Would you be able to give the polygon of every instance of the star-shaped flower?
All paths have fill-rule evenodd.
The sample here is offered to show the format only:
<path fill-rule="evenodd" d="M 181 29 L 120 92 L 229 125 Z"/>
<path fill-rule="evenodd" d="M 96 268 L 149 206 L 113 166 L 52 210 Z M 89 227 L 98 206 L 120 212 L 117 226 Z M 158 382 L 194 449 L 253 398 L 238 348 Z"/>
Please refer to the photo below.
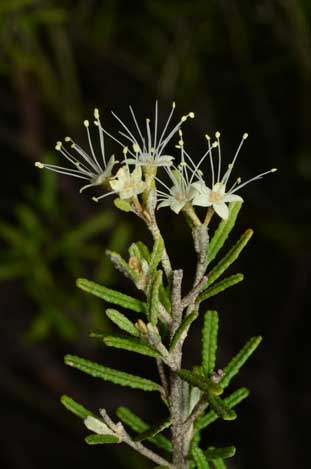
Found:
<path fill-rule="evenodd" d="M 98 186 L 103 186 L 109 179 L 112 175 L 112 170 L 117 162 L 113 154 L 108 160 L 106 160 L 104 140 L 104 134 L 100 124 L 98 108 L 94 110 L 95 124 L 99 130 L 99 135 L 101 154 L 101 162 L 99 162 L 94 150 L 89 129 L 89 121 L 85 119 L 84 124 L 87 134 L 90 152 L 89 154 L 69 137 L 65 137 L 65 142 L 69 143 L 71 147 L 78 155 L 78 158 L 74 155 L 65 147 L 61 141 L 57 141 L 55 148 L 58 151 L 68 160 L 72 167 L 66 167 L 38 162 L 34 164 L 41 169 L 45 168 L 58 173 L 86 180 L 89 182 L 80 189 L 80 193 L 89 187 Z"/>
<path fill-rule="evenodd" d="M 128 166 L 122 166 L 117 172 L 114 178 L 110 179 L 110 185 L 114 192 L 118 194 L 121 199 L 129 199 L 136 195 L 142 193 L 145 189 L 145 183 L 142 179 L 142 170 L 140 166 L 136 167 L 131 173 Z"/>
<path fill-rule="evenodd" d="M 170 130 L 168 130 L 171 120 L 175 110 L 175 103 L 173 103 L 171 111 L 165 125 L 164 126 L 162 132 L 159 132 L 158 123 L 158 104 L 157 100 L 155 106 L 154 121 L 152 124 L 149 118 L 146 119 L 145 128 L 139 126 L 133 108 L 129 107 L 135 128 L 131 131 L 122 120 L 112 111 L 112 114 L 125 130 L 118 133 L 128 142 L 123 143 L 104 129 L 102 130 L 124 148 L 127 148 L 127 152 L 130 157 L 127 156 L 127 164 L 132 164 L 138 166 L 153 166 L 158 167 L 162 166 L 167 167 L 172 165 L 174 157 L 163 153 L 165 148 L 174 135 L 178 132 L 183 123 L 189 118 L 194 118 L 194 113 L 190 112 L 186 115 L 182 116 L 179 122 Z"/>
<path fill-rule="evenodd" d="M 223 219 L 227 219 L 229 214 L 227 203 L 239 201 L 243 203 L 243 198 L 236 194 L 236 192 L 246 185 L 253 181 L 260 179 L 266 174 L 277 171 L 275 168 L 260 174 L 242 183 L 239 177 L 229 190 L 227 188 L 227 184 L 232 171 L 241 148 L 248 135 L 247 133 L 244 134 L 232 161 L 222 178 L 221 177 L 221 158 L 220 137 L 220 133 L 216 132 L 217 145 L 213 145 L 218 147 L 218 163 L 217 174 L 215 178 L 215 169 L 212 155 L 212 151 L 209 152 L 212 178 L 212 183 L 211 188 L 208 187 L 202 178 L 191 185 L 196 190 L 196 194 L 193 198 L 192 203 L 194 205 L 206 207 L 212 207 L 219 216 Z M 214 146 L 210 144 L 210 137 L 206 136 L 209 146 L 211 151 Z"/>

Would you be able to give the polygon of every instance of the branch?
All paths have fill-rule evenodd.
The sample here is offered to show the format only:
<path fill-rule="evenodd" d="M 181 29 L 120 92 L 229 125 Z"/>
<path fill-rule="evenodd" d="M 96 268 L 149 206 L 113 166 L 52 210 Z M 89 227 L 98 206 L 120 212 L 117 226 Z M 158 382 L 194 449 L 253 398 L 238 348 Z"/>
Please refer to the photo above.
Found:
<path fill-rule="evenodd" d="M 100 409 L 100 413 L 103 419 L 107 426 L 121 438 L 122 442 L 126 443 L 126 444 L 134 449 L 141 454 L 155 463 L 161 466 L 166 466 L 169 468 L 174 469 L 174 465 L 151 450 L 145 447 L 142 443 L 133 441 L 129 434 L 126 431 L 124 427 L 121 422 L 114 423 L 107 413 L 105 409 Z"/>
<path fill-rule="evenodd" d="M 194 303 L 202 288 L 207 281 L 207 276 L 203 276 L 200 281 L 196 284 L 188 294 L 182 299 L 181 304 L 181 308 L 183 309 Z"/>
<path fill-rule="evenodd" d="M 203 395 L 193 409 L 191 413 L 188 417 L 184 422 L 184 426 L 187 428 L 191 426 L 195 421 L 200 414 L 205 410 L 207 403 L 207 396 L 205 395 Z"/>

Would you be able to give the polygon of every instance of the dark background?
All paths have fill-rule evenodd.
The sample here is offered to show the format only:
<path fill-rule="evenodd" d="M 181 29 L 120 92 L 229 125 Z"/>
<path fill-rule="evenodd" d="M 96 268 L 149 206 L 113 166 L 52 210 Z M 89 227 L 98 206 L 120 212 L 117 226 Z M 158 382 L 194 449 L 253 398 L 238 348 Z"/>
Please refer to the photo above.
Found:
<path fill-rule="evenodd" d="M 0 466 L 6 469 L 30 469 L 68 467 L 148 468 L 153 466 L 125 447 L 87 447 L 82 440 L 87 433 L 81 422 L 60 406 L 59 395 L 67 393 L 93 410 L 105 406 L 111 412 L 119 404 L 128 404 L 143 418 L 156 421 L 164 410 L 155 397 L 94 380 L 64 366 L 63 355 L 68 352 L 99 360 L 125 370 L 153 374 L 149 361 L 121 352 L 112 352 L 87 337 L 89 329 L 106 326 L 103 304 L 75 289 L 75 278 L 82 275 L 130 291 L 129 283 L 117 279 L 103 253 L 107 245 L 125 251 L 129 244 L 141 236 L 150 244 L 151 240 L 139 221 L 114 209 L 111 198 L 95 206 L 90 197 L 92 192 L 79 195 L 76 180 L 41 173 L 32 166 L 35 161 L 53 158 L 54 142 L 68 133 L 80 142 L 86 142 L 82 120 L 91 117 L 94 106 L 99 106 L 110 129 L 114 124 L 108 112 L 112 109 L 128 120 L 128 104 L 134 105 L 140 120 L 150 113 L 158 97 L 163 117 L 176 99 L 179 114 L 194 110 L 197 117 L 187 125 L 187 141 L 195 160 L 202 153 L 204 133 L 222 130 L 223 153 L 229 162 L 243 132 L 247 131 L 250 136 L 240 156 L 238 171 L 245 178 L 276 166 L 280 171 L 243 190 L 245 202 L 231 240 L 235 241 L 244 228 L 253 227 L 256 234 L 231 272 L 245 272 L 246 281 L 211 301 L 209 307 L 218 309 L 221 316 L 219 366 L 223 366 L 251 335 L 264 335 L 264 343 L 236 380 L 233 389 L 244 384 L 252 390 L 249 399 L 240 405 L 238 421 L 215 424 L 215 432 L 206 432 L 206 444 L 237 444 L 238 454 L 228 466 L 233 469 L 285 469 L 309 467 L 304 449 L 309 444 L 310 392 L 308 308 L 306 290 L 311 268 L 311 258 L 309 245 L 311 207 L 310 94 L 311 43 L 310 22 L 311 7 L 308 0 L 219 1 L 68 1 L 0 0 L 0 64 L 1 218 L 0 227 L 1 349 L 0 382 L 1 421 Z M 182 218 L 163 210 L 159 221 L 163 228 L 169 226 L 168 243 L 176 266 L 185 268 L 186 283 L 190 281 L 193 267 L 189 233 Z M 186 364 L 193 365 L 199 361 L 199 322 L 187 344 Z"/>

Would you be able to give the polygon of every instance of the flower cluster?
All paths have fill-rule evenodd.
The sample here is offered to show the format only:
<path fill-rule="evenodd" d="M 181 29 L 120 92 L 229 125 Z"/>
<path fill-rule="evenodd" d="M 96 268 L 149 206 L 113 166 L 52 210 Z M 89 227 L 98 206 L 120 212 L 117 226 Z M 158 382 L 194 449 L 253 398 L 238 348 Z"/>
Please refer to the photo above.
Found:
<path fill-rule="evenodd" d="M 194 118 L 194 113 L 190 112 L 182 117 L 175 125 L 171 125 L 175 107 L 174 102 L 163 129 L 159 132 L 158 117 L 158 104 L 156 101 L 153 123 L 148 117 L 145 121 L 144 128 L 140 127 L 132 107 L 129 108 L 132 120 L 133 129 L 128 128 L 115 113 L 111 113 L 121 126 L 118 139 L 102 126 L 98 109 L 94 109 L 94 125 L 98 128 L 100 155 L 95 151 L 92 141 L 89 121 L 85 120 L 89 150 L 85 151 L 69 137 L 65 138 L 66 147 L 60 140 L 55 147 L 71 165 L 67 167 L 36 162 L 35 166 L 85 180 L 88 183 L 81 187 L 80 192 L 88 188 L 98 186 L 106 191 L 97 197 L 92 197 L 95 202 L 107 196 L 114 194 L 121 199 L 137 203 L 137 197 L 141 194 L 146 193 L 158 183 L 158 187 L 154 189 L 157 200 L 157 208 L 168 207 L 177 214 L 182 211 L 193 213 L 195 206 L 206 207 L 219 215 L 223 219 L 227 219 L 229 212 L 227 203 L 244 200 L 236 193 L 243 187 L 253 181 L 260 179 L 266 174 L 276 171 L 275 167 L 244 182 L 239 178 L 228 188 L 229 180 L 242 146 L 249 134 L 244 134 L 231 162 L 227 167 L 226 171 L 222 175 L 222 160 L 220 140 L 220 132 L 215 132 L 215 141 L 212 142 L 210 136 L 206 135 L 207 149 L 196 164 L 185 148 L 181 127 L 188 118 Z M 107 158 L 105 151 L 105 140 L 106 136 L 120 145 L 122 157 L 120 162 L 116 160 L 114 154 Z M 167 146 L 176 134 L 179 139 L 175 146 L 181 154 L 177 163 L 174 156 L 165 153 Z M 210 179 L 209 184 L 201 168 L 207 159 L 210 167 Z M 165 180 L 157 175 L 157 171 L 162 168 L 167 176 Z M 114 168 L 119 162 L 120 166 L 114 174 Z M 67 149 L 68 144 L 73 151 Z"/>

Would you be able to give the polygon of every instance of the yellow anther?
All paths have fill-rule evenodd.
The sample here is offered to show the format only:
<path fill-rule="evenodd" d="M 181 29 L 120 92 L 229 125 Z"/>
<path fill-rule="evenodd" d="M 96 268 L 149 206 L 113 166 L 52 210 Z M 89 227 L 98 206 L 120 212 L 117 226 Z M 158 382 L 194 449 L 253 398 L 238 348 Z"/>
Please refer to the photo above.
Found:
<path fill-rule="evenodd" d="M 212 143 L 212 147 L 215 148 L 218 146 L 218 141 L 217 143 L 216 141 Z"/>
<path fill-rule="evenodd" d="M 96 108 L 94 110 L 94 117 L 97 121 L 99 118 L 99 110 L 100 109 Z"/>
<path fill-rule="evenodd" d="M 126 155 L 128 151 L 128 147 L 126 145 L 123 149 L 123 154 Z"/>
<path fill-rule="evenodd" d="M 205 134 L 205 137 L 209 142 L 211 138 L 208 134 Z"/>
<path fill-rule="evenodd" d="M 94 202 L 98 202 L 98 198 L 94 197 L 92 197 L 92 199 Z"/>
<path fill-rule="evenodd" d="M 141 150 L 138 144 L 136 143 L 134 143 L 132 147 L 135 153 L 137 153 L 141 152 Z"/>
<path fill-rule="evenodd" d="M 243 136 L 243 138 L 245 141 L 248 137 L 248 133 L 244 133 Z"/>
<path fill-rule="evenodd" d="M 220 133 L 218 130 L 215 134 L 215 136 L 218 140 L 219 139 L 221 134 Z"/>
<path fill-rule="evenodd" d="M 175 109 L 176 105 L 175 101 L 173 101 L 172 104 L 172 108 Z"/>
<path fill-rule="evenodd" d="M 275 172 L 279 170 L 277 168 L 273 168 L 272 167 L 271 172 Z"/>
<path fill-rule="evenodd" d="M 35 162 L 35 166 L 39 168 L 39 169 L 43 169 L 44 168 L 44 164 L 40 162 Z"/>
<path fill-rule="evenodd" d="M 195 113 L 193 112 L 191 112 L 188 114 L 190 118 L 194 118 L 195 117 Z"/>
<path fill-rule="evenodd" d="M 62 147 L 62 142 L 60 141 L 58 141 L 55 146 L 55 150 L 60 151 Z"/>

